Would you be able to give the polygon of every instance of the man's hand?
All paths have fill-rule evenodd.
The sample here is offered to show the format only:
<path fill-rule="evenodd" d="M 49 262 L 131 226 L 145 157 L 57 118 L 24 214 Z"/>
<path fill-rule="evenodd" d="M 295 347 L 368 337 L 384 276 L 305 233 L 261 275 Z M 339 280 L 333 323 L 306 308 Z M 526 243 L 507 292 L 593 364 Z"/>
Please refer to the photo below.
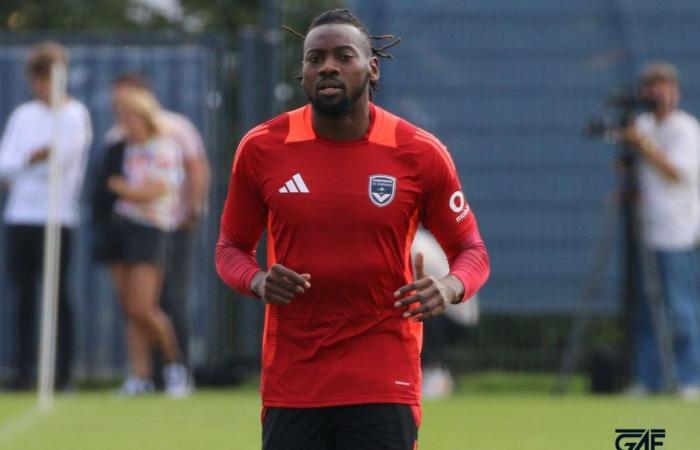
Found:
<path fill-rule="evenodd" d="M 645 142 L 645 138 L 640 134 L 634 126 L 628 126 L 620 130 L 619 135 L 620 140 L 627 144 L 633 146 L 636 150 L 643 146 Z"/>
<path fill-rule="evenodd" d="M 50 151 L 48 147 L 44 147 L 37 150 L 32 153 L 29 159 L 29 165 L 33 165 L 47 160 L 49 156 Z"/>
<path fill-rule="evenodd" d="M 404 312 L 403 318 L 414 318 L 418 321 L 423 321 L 431 317 L 437 316 L 445 311 L 449 303 L 454 303 L 458 302 L 464 292 L 464 288 L 461 283 L 456 277 L 449 275 L 441 279 L 425 274 L 423 267 L 423 254 L 419 252 L 416 255 L 415 263 L 416 269 L 416 280 L 412 283 L 406 285 L 398 289 L 394 294 L 397 299 L 413 291 L 417 291 L 413 295 L 395 302 L 394 306 L 398 308 L 405 307 L 413 303 L 420 303 L 419 307 Z"/>
<path fill-rule="evenodd" d="M 681 173 L 656 146 L 650 139 L 645 137 L 633 126 L 629 126 L 620 131 L 620 140 L 635 150 L 663 175 L 668 181 L 676 183 L 681 181 Z"/>
<path fill-rule="evenodd" d="M 198 224 L 202 217 L 204 213 L 204 206 L 203 202 L 199 202 L 189 206 L 185 219 L 183 220 L 182 227 L 186 229 L 192 229 Z"/>
<path fill-rule="evenodd" d="M 115 175 L 111 175 L 107 180 L 107 186 L 109 190 L 118 195 L 119 195 L 128 187 L 128 183 L 123 176 Z"/>
<path fill-rule="evenodd" d="M 310 280 L 311 274 L 299 274 L 291 270 L 280 264 L 274 264 L 268 272 L 261 271 L 254 276 L 251 282 L 251 290 L 262 299 L 265 303 L 283 305 L 289 304 L 297 295 L 305 293 L 307 289 L 311 288 Z"/>

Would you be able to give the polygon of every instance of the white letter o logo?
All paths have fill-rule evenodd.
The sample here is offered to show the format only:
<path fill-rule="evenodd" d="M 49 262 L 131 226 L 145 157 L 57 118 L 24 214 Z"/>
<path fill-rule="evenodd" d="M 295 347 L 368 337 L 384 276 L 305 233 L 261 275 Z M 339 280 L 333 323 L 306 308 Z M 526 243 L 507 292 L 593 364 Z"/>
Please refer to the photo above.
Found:
<path fill-rule="evenodd" d="M 463 193 L 460 191 L 455 191 L 452 195 L 449 201 L 449 205 L 451 210 L 456 213 L 461 212 L 464 207 L 465 202 Z"/>

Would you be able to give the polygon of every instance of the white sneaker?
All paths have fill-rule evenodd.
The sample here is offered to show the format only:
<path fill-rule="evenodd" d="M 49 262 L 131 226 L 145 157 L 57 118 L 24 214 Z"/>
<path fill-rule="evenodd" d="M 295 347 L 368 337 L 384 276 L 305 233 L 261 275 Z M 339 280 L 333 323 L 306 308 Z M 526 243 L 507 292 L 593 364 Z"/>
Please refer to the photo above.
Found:
<path fill-rule="evenodd" d="M 694 385 L 686 385 L 678 387 L 677 394 L 679 398 L 685 401 L 696 401 L 700 400 L 700 386 Z"/>
<path fill-rule="evenodd" d="M 163 377 L 165 385 L 165 392 L 168 397 L 175 399 L 186 397 L 192 394 L 193 386 L 189 374 L 185 366 L 178 363 L 171 363 L 164 367 L 163 372 Z"/>
<path fill-rule="evenodd" d="M 452 392 L 454 384 L 453 380 L 449 371 L 443 368 L 427 368 L 423 370 L 422 377 L 422 397 L 425 399 L 437 399 L 450 396 Z"/>
<path fill-rule="evenodd" d="M 639 383 L 635 383 L 624 390 L 623 393 L 625 396 L 635 398 L 641 398 L 649 396 L 651 393 L 649 389 L 643 384 Z"/>
<path fill-rule="evenodd" d="M 145 379 L 132 375 L 127 378 L 122 385 L 117 394 L 124 397 L 133 397 L 151 393 L 154 391 L 154 383 L 149 379 Z"/>

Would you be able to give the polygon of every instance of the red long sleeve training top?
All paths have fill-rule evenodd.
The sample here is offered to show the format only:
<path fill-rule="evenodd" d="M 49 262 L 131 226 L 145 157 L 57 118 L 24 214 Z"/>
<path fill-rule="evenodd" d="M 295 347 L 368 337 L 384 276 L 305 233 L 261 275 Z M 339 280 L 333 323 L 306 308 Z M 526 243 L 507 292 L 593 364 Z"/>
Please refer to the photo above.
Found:
<path fill-rule="evenodd" d="M 482 286 L 489 274 L 488 257 L 473 214 L 465 200 L 453 162 L 443 144 L 432 135 L 370 103 L 371 126 L 364 138 L 352 141 L 329 141 L 316 136 L 311 123 L 312 109 L 308 106 L 283 114 L 251 130 L 242 140 L 236 153 L 216 251 L 217 272 L 229 286 L 250 296 L 250 281 L 260 269 L 255 259 L 255 248 L 263 230 L 268 231 L 268 265 L 277 262 L 299 273 L 311 273 L 311 288 L 287 305 L 266 305 L 263 344 L 262 397 L 264 407 L 314 407 L 368 403 L 420 404 L 420 354 L 422 342 L 422 323 L 402 318 L 403 309 L 395 308 L 393 292 L 412 280 L 410 249 L 419 221 L 433 233 L 447 254 L 452 274 L 459 278 L 465 286 L 464 298 L 469 298 Z"/>

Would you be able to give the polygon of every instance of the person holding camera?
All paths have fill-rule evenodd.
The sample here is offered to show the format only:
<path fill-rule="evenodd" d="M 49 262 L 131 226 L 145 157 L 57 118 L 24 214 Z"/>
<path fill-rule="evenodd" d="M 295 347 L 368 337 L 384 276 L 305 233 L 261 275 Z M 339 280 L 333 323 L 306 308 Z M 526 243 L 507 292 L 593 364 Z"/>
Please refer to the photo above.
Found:
<path fill-rule="evenodd" d="M 700 226 L 700 127 L 695 117 L 677 108 L 680 97 L 678 72 L 674 66 L 665 62 L 654 62 L 644 68 L 641 78 L 641 95 L 650 105 L 650 111 L 639 115 L 631 126 L 622 130 L 621 139 L 640 156 L 637 167 L 640 191 L 640 215 L 643 244 L 653 257 L 657 270 L 671 337 L 675 374 L 679 397 L 690 400 L 700 400 L 700 293 L 698 289 L 695 250 L 697 232 Z M 643 395 L 662 389 L 660 353 L 655 335 L 649 302 L 640 301 L 634 318 L 636 333 L 634 337 L 635 359 L 633 370 L 635 384 L 627 391 L 631 394 Z"/>

